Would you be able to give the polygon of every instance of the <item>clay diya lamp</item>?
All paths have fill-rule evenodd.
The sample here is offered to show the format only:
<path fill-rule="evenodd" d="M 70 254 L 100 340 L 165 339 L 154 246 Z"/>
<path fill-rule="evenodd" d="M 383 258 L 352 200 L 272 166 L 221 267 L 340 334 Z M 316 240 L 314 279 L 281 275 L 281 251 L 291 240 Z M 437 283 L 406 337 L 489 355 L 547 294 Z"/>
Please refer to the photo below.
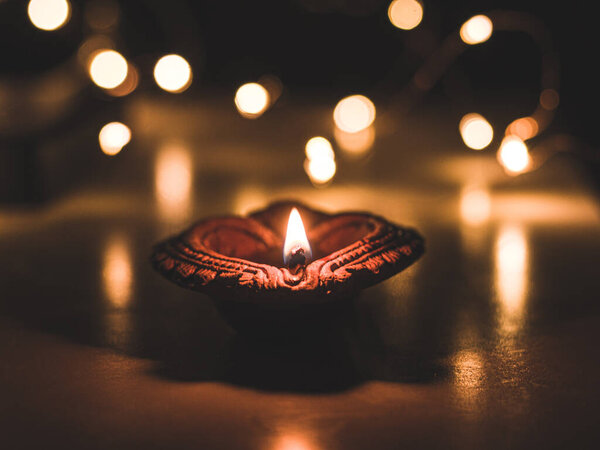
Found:
<path fill-rule="evenodd" d="M 169 280 L 183 287 L 204 293 L 211 297 L 225 320 L 236 330 L 256 334 L 289 334 L 326 329 L 331 322 L 359 291 L 395 275 L 416 261 L 424 253 L 424 239 L 414 230 L 393 224 L 378 216 L 361 212 L 325 213 L 296 202 L 279 202 L 245 217 L 233 216 L 210 218 L 198 222 L 182 233 L 156 245 L 151 258 L 154 268 Z"/>

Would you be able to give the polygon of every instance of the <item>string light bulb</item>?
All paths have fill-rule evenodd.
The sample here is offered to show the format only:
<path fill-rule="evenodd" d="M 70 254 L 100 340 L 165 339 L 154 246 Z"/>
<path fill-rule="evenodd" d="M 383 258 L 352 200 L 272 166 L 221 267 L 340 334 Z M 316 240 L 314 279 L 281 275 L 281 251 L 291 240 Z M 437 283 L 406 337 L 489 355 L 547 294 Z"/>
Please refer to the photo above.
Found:
<path fill-rule="evenodd" d="M 410 30 L 416 28 L 421 23 L 423 16 L 423 7 L 420 2 L 413 0 L 393 0 L 389 6 L 388 11 L 388 16 L 390 21 L 394 26 L 403 30 Z"/>
<path fill-rule="evenodd" d="M 462 138 L 466 146 L 475 150 L 481 150 L 488 146 L 493 141 L 493 129 L 489 122 L 482 116 L 476 113 L 471 113 L 464 116 L 459 123 L 459 130 Z"/>
<path fill-rule="evenodd" d="M 304 168 L 311 181 L 315 185 L 323 185 L 329 182 L 334 176 L 337 169 L 335 159 L 335 154 L 331 144 L 325 137 L 317 136 L 308 140 L 305 147 L 306 159 L 304 163 Z"/>
<path fill-rule="evenodd" d="M 247 118 L 257 118 L 266 110 L 269 104 L 269 95 L 267 90 L 259 83 L 246 83 L 237 90 L 235 95 L 234 102 L 241 115 Z"/>
<path fill-rule="evenodd" d="M 102 151 L 107 155 L 112 156 L 118 154 L 124 146 L 128 144 L 131 138 L 131 130 L 124 124 L 120 122 L 111 122 L 102 127 L 99 133 L 99 143 Z"/>
<path fill-rule="evenodd" d="M 91 61 L 89 68 L 89 73 L 92 80 L 96 85 L 105 89 L 113 89 L 120 85 L 126 79 L 128 72 L 128 65 L 127 61 L 119 52 L 112 50 L 102 50 L 95 53 Z"/>
<path fill-rule="evenodd" d="M 312 159 L 325 158 L 334 159 L 334 152 L 331 144 L 326 138 L 319 136 L 311 138 L 307 142 L 305 148 L 306 157 L 310 160 Z"/>
<path fill-rule="evenodd" d="M 339 101 L 334 110 L 333 116 L 335 124 L 341 130 L 351 133 L 355 133 L 365 129 L 371 125 L 375 119 L 376 115 L 376 111 L 375 106 L 371 100 L 362 95 L 352 95 Z"/>
<path fill-rule="evenodd" d="M 528 168 L 530 166 L 531 160 L 527 146 L 521 139 L 515 136 L 507 136 L 502 142 L 497 154 L 498 159 L 501 164 L 509 174 L 517 174 L 525 172 Z"/>
<path fill-rule="evenodd" d="M 490 18 L 484 15 L 476 15 L 465 22 L 460 29 L 460 37 L 466 44 L 473 45 L 479 44 L 485 42 L 491 37 L 493 29 L 493 24 Z"/>
<path fill-rule="evenodd" d="M 68 22 L 71 14 L 71 7 L 68 0 L 30 0 L 27 10 L 28 16 L 33 25 L 37 28 L 46 31 L 53 31 L 59 29 Z"/>
<path fill-rule="evenodd" d="M 154 78 L 158 86 L 164 90 L 173 93 L 180 93 L 184 91 L 191 85 L 192 79 L 192 70 L 190 65 L 185 58 L 176 54 L 170 54 L 162 57 L 158 60 L 154 68 Z"/>

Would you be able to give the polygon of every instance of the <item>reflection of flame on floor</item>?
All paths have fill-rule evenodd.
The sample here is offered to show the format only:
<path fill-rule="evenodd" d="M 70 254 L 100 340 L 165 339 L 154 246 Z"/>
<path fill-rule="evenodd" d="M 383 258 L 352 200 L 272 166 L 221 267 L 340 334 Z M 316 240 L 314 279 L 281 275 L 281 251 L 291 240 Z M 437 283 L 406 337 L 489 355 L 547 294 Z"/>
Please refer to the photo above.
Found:
<path fill-rule="evenodd" d="M 491 199 L 489 191 L 485 188 L 474 186 L 465 186 L 461 192 L 460 201 L 460 212 L 461 218 L 466 224 L 475 226 L 482 224 L 490 218 L 491 210 Z"/>
<path fill-rule="evenodd" d="M 129 348 L 132 332 L 131 315 L 128 308 L 132 300 L 133 284 L 133 272 L 131 252 L 127 242 L 123 236 L 116 235 L 110 237 L 104 249 L 102 269 L 102 278 L 105 296 L 107 301 L 107 307 L 103 314 L 103 333 L 106 344 L 125 351 Z"/>
<path fill-rule="evenodd" d="M 495 285 L 499 307 L 499 322 L 501 330 L 507 333 L 512 334 L 519 330 L 522 324 L 527 293 L 528 271 L 528 250 L 526 237 L 522 227 L 505 225 L 500 230 L 496 239 L 495 254 Z"/>
<path fill-rule="evenodd" d="M 122 308 L 127 306 L 130 301 L 132 288 L 132 277 L 133 279 L 131 258 L 129 249 L 124 239 L 118 236 L 114 236 L 108 241 L 104 250 L 102 274 L 104 290 L 106 297 L 112 306 Z"/>
<path fill-rule="evenodd" d="M 482 388 L 485 376 L 482 358 L 480 354 L 472 350 L 462 350 L 454 357 L 452 362 L 454 375 L 454 381 L 453 385 L 458 399 L 460 398 L 461 408 L 470 411 L 476 411 L 478 406 L 480 389 Z"/>
<path fill-rule="evenodd" d="M 192 202 L 193 169 L 191 156 L 189 150 L 184 146 L 177 144 L 168 144 L 161 147 L 158 152 L 155 164 L 155 191 L 156 199 L 161 217 L 169 221 L 176 221 L 184 219 L 189 215 Z"/>

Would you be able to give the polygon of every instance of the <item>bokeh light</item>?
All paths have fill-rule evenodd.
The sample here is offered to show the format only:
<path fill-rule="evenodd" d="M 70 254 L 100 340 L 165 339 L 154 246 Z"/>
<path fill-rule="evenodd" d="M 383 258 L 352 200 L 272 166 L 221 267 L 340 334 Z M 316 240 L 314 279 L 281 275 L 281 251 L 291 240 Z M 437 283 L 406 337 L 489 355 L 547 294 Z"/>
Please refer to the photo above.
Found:
<path fill-rule="evenodd" d="M 237 108 L 241 115 L 247 118 L 257 118 L 266 110 L 269 104 L 269 95 L 267 90 L 261 85 L 257 83 L 248 83 L 241 86 L 236 92 L 234 101 Z"/>
<path fill-rule="evenodd" d="M 316 185 L 322 185 L 328 182 L 332 179 L 336 172 L 335 154 L 330 142 L 322 137 L 319 136 L 309 139 L 305 147 L 306 159 L 304 163 L 304 168 L 312 183 Z"/>
<path fill-rule="evenodd" d="M 490 18 L 484 15 L 476 15 L 465 22 L 460 29 L 460 37 L 466 44 L 473 45 L 483 43 L 489 39 L 493 30 L 493 24 Z"/>
<path fill-rule="evenodd" d="M 132 264 L 130 250 L 126 242 L 123 238 L 115 236 L 110 239 L 104 250 L 102 275 L 105 294 L 110 303 L 116 307 L 126 307 L 131 299 L 133 275 Z"/>
<path fill-rule="evenodd" d="M 498 152 L 498 159 L 507 172 L 513 174 L 518 174 L 527 170 L 531 162 L 531 161 L 528 149 L 526 145 L 522 140 L 515 136 L 507 136 L 502 142 Z"/>
<path fill-rule="evenodd" d="M 312 138 L 307 141 L 305 148 L 306 157 L 310 160 L 311 159 L 325 158 L 334 159 L 334 152 L 331 143 L 327 139 L 323 137 L 318 136 Z"/>
<path fill-rule="evenodd" d="M 70 3 L 66 0 L 30 0 L 27 11 L 30 20 L 34 26 L 41 30 L 50 31 L 58 29 L 64 25 L 69 20 L 71 12 L 71 8 Z"/>
<path fill-rule="evenodd" d="M 393 0 L 388 9 L 388 16 L 391 23 L 396 27 L 405 30 L 411 30 L 418 26 L 422 20 L 423 16 L 423 7 L 417 0 Z"/>
<path fill-rule="evenodd" d="M 539 128 L 538 122 L 532 117 L 522 117 L 514 121 L 508 126 L 506 131 L 507 135 L 513 135 L 519 138 L 524 141 L 533 137 L 538 134 Z"/>
<path fill-rule="evenodd" d="M 190 86 L 192 79 L 192 70 L 190 65 L 182 56 L 174 54 L 170 54 L 162 57 L 158 60 L 154 68 L 154 78 L 159 87 L 171 93 L 179 93 L 184 91 Z"/>
<path fill-rule="evenodd" d="M 111 122 L 102 127 L 99 133 L 99 141 L 101 149 L 104 153 L 111 156 L 119 153 L 124 146 L 128 144 L 131 138 L 131 131 L 126 125 L 120 122 Z"/>
<path fill-rule="evenodd" d="M 333 118 L 336 126 L 342 130 L 351 133 L 355 133 L 367 128 L 372 124 L 375 119 L 376 114 L 376 110 L 372 101 L 363 95 L 354 95 L 345 98 L 339 101 L 334 110 Z"/>
<path fill-rule="evenodd" d="M 126 59 L 119 53 L 113 50 L 102 50 L 97 52 L 92 58 L 89 68 L 90 77 L 95 84 L 106 89 L 112 89 L 117 87 L 126 79 L 128 72 L 128 64 Z"/>
<path fill-rule="evenodd" d="M 134 91 L 137 87 L 139 83 L 139 73 L 136 67 L 132 64 L 128 64 L 128 68 L 127 75 L 124 81 L 116 87 L 112 89 L 107 89 L 106 92 L 108 94 L 115 97 L 122 97 L 127 95 Z"/>
<path fill-rule="evenodd" d="M 306 159 L 304 167 L 311 181 L 316 185 L 322 185 L 330 181 L 334 176 L 336 172 L 336 165 L 335 160 L 331 158 L 321 157 L 322 158 Z"/>
<path fill-rule="evenodd" d="M 459 123 L 459 130 L 462 138 L 466 146 L 475 150 L 480 150 L 488 146 L 493 141 L 493 129 L 489 122 L 482 116 L 476 113 L 471 113 L 464 116 Z"/>
<path fill-rule="evenodd" d="M 336 127 L 334 130 L 335 139 L 339 147 L 348 155 L 356 157 L 367 155 L 374 144 L 376 134 L 374 125 L 372 125 L 356 133 L 348 133 Z"/>

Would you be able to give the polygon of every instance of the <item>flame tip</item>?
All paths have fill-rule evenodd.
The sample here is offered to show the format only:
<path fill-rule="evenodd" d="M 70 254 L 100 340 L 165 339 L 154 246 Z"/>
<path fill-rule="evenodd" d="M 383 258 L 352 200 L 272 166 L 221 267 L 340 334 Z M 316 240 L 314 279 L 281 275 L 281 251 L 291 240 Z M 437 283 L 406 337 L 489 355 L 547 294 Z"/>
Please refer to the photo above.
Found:
<path fill-rule="evenodd" d="M 290 264 L 296 258 L 292 258 L 300 251 L 306 264 L 312 259 L 312 253 L 310 245 L 307 238 L 305 229 L 299 212 L 297 207 L 292 207 L 289 217 L 287 227 L 283 251 L 283 258 L 286 265 Z"/>

